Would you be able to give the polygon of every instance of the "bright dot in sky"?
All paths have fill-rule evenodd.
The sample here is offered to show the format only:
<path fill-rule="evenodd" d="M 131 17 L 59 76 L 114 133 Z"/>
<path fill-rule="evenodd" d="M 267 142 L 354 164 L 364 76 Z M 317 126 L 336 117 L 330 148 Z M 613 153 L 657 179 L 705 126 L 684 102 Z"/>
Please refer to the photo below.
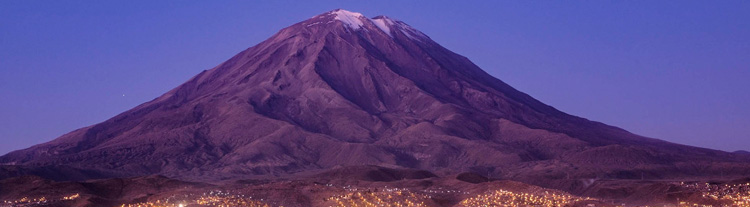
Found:
<path fill-rule="evenodd" d="M 123 98 L 125 95 L 126 94 L 122 94 Z"/>

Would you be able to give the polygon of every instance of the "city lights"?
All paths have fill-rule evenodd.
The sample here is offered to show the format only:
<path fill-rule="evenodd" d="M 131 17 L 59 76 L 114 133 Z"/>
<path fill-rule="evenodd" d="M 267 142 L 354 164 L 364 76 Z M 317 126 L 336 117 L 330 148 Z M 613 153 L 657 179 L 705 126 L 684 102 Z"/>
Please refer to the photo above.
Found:
<path fill-rule="evenodd" d="M 216 191 L 212 190 L 199 195 L 193 194 L 177 195 L 167 198 L 145 202 L 126 204 L 122 204 L 121 207 L 182 207 L 201 206 L 224 207 L 271 207 L 262 201 L 262 199 L 257 200 L 251 197 L 240 194 L 234 194 L 221 191 Z"/>
<path fill-rule="evenodd" d="M 444 186 L 417 189 L 405 187 L 337 185 L 329 184 L 317 184 L 321 193 L 312 206 L 349 207 L 384 207 L 388 206 L 403 207 L 439 206 L 436 202 L 442 198 L 450 197 L 457 198 L 455 206 L 467 207 L 480 206 L 497 206 L 501 207 L 522 206 L 554 207 L 573 206 L 599 206 L 605 203 L 594 198 L 574 196 L 563 192 L 558 192 L 539 188 L 531 190 L 521 191 L 499 188 L 493 188 L 478 195 Z M 151 197 L 147 201 L 121 204 L 120 207 L 234 207 L 298 206 L 285 200 L 289 197 L 274 198 L 270 199 L 262 192 L 255 194 L 241 188 L 230 191 L 220 190 L 194 191 L 180 193 L 165 197 Z M 669 206 L 686 207 L 707 207 L 730 206 L 737 207 L 750 206 L 750 183 L 740 184 L 676 183 L 681 189 L 680 193 L 694 196 L 686 196 Z M 72 201 L 81 199 L 83 195 L 76 193 L 55 197 L 24 197 L 14 200 L 5 200 L 0 203 L 0 207 L 66 206 L 72 205 Z M 609 203 L 604 206 L 617 206 Z"/>
<path fill-rule="evenodd" d="M 459 206 L 465 207 L 484 206 L 505 206 L 509 207 L 520 206 L 533 206 L 554 207 L 565 206 L 572 203 L 590 200 L 595 200 L 590 198 L 585 198 L 562 194 L 558 194 L 546 192 L 538 194 L 524 193 L 519 193 L 503 190 L 495 190 L 495 191 L 481 195 L 466 199 L 460 202 Z"/>
<path fill-rule="evenodd" d="M 410 207 L 429 206 L 424 203 L 430 198 L 427 196 L 405 191 L 398 190 L 394 191 L 363 192 L 350 192 L 338 195 L 332 196 L 325 200 L 334 204 L 331 206 L 348 207 L 384 207 L 388 206 L 399 207 Z"/>
<path fill-rule="evenodd" d="M 0 207 L 21 207 L 44 206 L 50 206 L 59 205 L 60 202 L 76 200 L 76 199 L 80 198 L 80 195 L 76 193 L 71 195 L 53 198 L 47 197 L 41 197 L 35 198 L 23 197 L 19 199 L 15 200 L 4 200 L 1 204 L 0 202 Z"/>
<path fill-rule="evenodd" d="M 691 191 L 701 193 L 702 197 L 710 201 L 714 201 L 717 203 L 723 203 L 717 206 L 735 206 L 739 207 L 744 206 L 750 206 L 750 183 L 738 184 L 731 185 L 727 184 L 694 183 L 689 184 L 681 183 L 681 186 Z M 679 207 L 700 207 L 713 206 L 715 205 L 711 205 L 687 202 L 684 201 L 679 203 Z"/>

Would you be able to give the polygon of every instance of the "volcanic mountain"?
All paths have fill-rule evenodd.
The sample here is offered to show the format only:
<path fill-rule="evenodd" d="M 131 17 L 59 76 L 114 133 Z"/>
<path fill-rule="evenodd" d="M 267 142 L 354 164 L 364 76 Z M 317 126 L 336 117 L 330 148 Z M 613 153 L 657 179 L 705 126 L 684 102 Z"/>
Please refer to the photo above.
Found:
<path fill-rule="evenodd" d="M 621 129 L 567 114 L 545 104 L 489 75 L 466 58 L 441 46 L 426 35 L 403 22 L 384 16 L 368 18 L 360 14 L 343 10 L 334 10 L 290 26 L 257 45 L 243 51 L 212 69 L 203 71 L 185 83 L 155 99 L 98 124 L 73 131 L 52 141 L 9 153 L 0 158 L 6 170 L 12 166 L 22 169 L 63 166 L 117 176 L 157 174 L 191 180 L 231 179 L 258 176 L 280 176 L 331 169 L 341 166 L 373 165 L 424 170 L 443 175 L 470 171 L 494 177 L 524 181 L 545 186 L 562 187 L 544 181 L 605 178 L 635 179 L 750 174 L 750 156 L 740 154 L 680 145 L 636 135 Z"/>

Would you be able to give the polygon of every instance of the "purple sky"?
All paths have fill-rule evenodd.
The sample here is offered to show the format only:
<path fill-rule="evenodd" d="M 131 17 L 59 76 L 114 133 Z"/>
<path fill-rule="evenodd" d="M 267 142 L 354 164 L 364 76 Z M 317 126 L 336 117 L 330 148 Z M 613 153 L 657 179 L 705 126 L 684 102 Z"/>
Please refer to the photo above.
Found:
<path fill-rule="evenodd" d="M 566 112 L 626 129 L 634 133 L 678 143 L 729 151 L 750 149 L 750 1 L 643 1 L 491 1 L 474 4 L 457 1 L 380 1 L 376 3 L 305 1 L 226 1 L 179 1 L 175 3 L 144 1 L 0 1 L 0 144 L 0 154 L 48 141 L 75 129 L 100 122 L 170 90 L 199 72 L 221 63 L 236 53 L 265 39 L 282 28 L 335 8 L 359 12 L 371 17 L 382 14 L 407 22 L 444 46 L 467 57 L 494 76 L 546 103 Z"/>

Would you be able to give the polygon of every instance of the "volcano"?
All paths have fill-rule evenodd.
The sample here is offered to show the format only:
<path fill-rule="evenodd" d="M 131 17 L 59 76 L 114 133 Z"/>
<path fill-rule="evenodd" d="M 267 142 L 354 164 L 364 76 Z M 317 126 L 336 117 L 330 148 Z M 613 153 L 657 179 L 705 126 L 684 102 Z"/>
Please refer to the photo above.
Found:
<path fill-rule="evenodd" d="M 54 173 L 59 166 L 82 171 L 78 176 L 95 174 L 100 177 L 159 175 L 188 180 L 214 180 L 285 176 L 322 171 L 344 166 L 377 166 L 423 170 L 442 175 L 466 172 L 554 187 L 573 184 L 548 182 L 554 180 L 613 178 L 620 179 L 667 178 L 750 174 L 750 156 L 676 144 L 636 135 L 619 128 L 567 114 L 541 102 L 488 74 L 466 58 L 441 46 L 426 35 L 401 21 L 384 16 L 368 18 L 361 14 L 338 9 L 321 14 L 283 29 L 268 39 L 243 51 L 212 69 L 201 72 L 183 84 L 157 98 L 100 123 L 73 131 L 49 142 L 12 152 L 0 158 L 5 175 Z"/>

